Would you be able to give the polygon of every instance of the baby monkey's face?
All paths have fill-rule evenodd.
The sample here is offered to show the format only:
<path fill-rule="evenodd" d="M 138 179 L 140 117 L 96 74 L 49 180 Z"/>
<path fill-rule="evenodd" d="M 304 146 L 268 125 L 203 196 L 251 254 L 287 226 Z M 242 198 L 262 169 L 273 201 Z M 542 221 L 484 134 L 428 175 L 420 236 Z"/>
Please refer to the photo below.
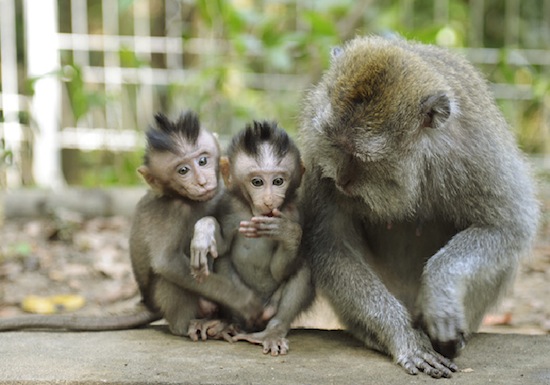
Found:
<path fill-rule="evenodd" d="M 166 185 L 169 190 L 177 192 L 179 195 L 194 201 L 205 201 L 210 199 L 215 195 L 218 190 L 218 165 L 219 153 L 215 139 L 209 132 L 202 131 L 194 144 L 183 142 L 178 145 L 178 153 L 167 151 L 155 154 L 151 161 L 151 168 L 155 175 Z"/>
<path fill-rule="evenodd" d="M 232 176 L 238 183 L 241 187 L 241 192 L 248 199 L 253 216 L 267 216 L 272 215 L 273 210 L 282 206 L 285 200 L 288 188 L 291 184 L 291 177 L 295 171 L 295 163 L 291 155 L 280 158 L 274 154 L 270 145 L 266 144 L 261 147 L 260 156 L 254 157 L 243 154 L 237 156 L 232 167 Z"/>

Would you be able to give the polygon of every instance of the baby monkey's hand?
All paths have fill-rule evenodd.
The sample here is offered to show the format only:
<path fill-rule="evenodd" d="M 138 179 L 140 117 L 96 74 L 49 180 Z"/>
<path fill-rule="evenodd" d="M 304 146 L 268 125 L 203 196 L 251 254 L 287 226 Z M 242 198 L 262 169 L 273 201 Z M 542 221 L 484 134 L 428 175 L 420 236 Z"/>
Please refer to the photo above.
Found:
<path fill-rule="evenodd" d="M 190 245 L 190 260 L 191 274 L 198 282 L 202 282 L 210 273 L 209 269 L 208 260 L 209 254 L 213 259 L 218 257 L 217 245 L 215 236 L 216 226 L 215 218 L 209 217 L 205 217 L 196 222 L 194 229 L 194 235 Z"/>
<path fill-rule="evenodd" d="M 270 238 L 279 239 L 285 226 L 287 226 L 286 222 L 290 222 L 279 209 L 275 209 L 268 215 L 258 216 L 252 217 L 250 221 L 241 221 L 239 228 L 240 233 L 249 238 L 270 237 Z"/>

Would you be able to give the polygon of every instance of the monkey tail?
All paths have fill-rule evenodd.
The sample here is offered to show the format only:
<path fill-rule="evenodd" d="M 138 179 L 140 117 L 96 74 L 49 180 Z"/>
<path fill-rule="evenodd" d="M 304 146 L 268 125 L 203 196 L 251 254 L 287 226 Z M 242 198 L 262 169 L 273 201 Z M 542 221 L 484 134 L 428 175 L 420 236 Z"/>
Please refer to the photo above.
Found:
<path fill-rule="evenodd" d="M 29 315 L 0 319 L 0 331 L 8 331 L 30 329 L 35 329 L 79 331 L 104 331 L 132 329 L 144 326 L 152 322 L 162 319 L 162 314 L 152 312 L 145 308 L 141 307 L 130 313 L 126 314 L 103 315 L 93 316 L 67 315 Z"/>

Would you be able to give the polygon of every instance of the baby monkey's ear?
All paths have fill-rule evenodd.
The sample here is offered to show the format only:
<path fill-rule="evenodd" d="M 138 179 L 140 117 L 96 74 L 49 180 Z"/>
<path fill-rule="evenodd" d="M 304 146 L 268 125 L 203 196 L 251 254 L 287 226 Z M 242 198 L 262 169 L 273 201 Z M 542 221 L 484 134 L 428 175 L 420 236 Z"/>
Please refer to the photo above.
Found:
<path fill-rule="evenodd" d="M 137 171 L 143 178 L 146 183 L 157 193 L 161 193 L 162 191 L 162 187 L 159 181 L 153 175 L 148 167 L 144 165 L 140 165 L 142 166 L 138 167 Z"/>
<path fill-rule="evenodd" d="M 230 171 L 230 162 L 228 157 L 223 155 L 220 159 L 220 171 L 222 175 L 225 184 L 227 188 L 230 188 L 232 183 Z"/>

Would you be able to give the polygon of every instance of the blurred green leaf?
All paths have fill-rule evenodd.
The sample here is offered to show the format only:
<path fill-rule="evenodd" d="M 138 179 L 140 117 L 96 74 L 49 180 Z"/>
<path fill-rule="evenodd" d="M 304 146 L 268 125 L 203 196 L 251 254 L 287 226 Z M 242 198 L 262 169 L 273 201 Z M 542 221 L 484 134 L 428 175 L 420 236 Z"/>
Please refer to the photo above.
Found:
<path fill-rule="evenodd" d="M 501 79 L 508 83 L 513 83 L 515 76 L 515 71 L 513 67 L 509 64 L 508 60 L 509 54 L 509 49 L 504 48 L 499 51 L 499 60 L 497 68 L 498 68 Z"/>
<path fill-rule="evenodd" d="M 32 252 L 32 245 L 26 242 L 21 242 L 23 243 L 18 243 L 13 246 L 13 250 L 16 255 L 24 257 L 29 256 Z"/>
<path fill-rule="evenodd" d="M 276 46 L 278 47 L 273 47 L 267 51 L 269 61 L 274 68 L 279 70 L 285 72 L 289 71 L 292 67 L 292 59 L 289 54 L 289 52 L 286 46 Z"/>
<path fill-rule="evenodd" d="M 119 50 L 120 64 L 122 67 L 135 68 L 143 67 L 149 64 L 141 60 L 140 60 L 132 48 L 124 47 Z"/>
<path fill-rule="evenodd" d="M 335 24 L 328 15 L 319 13 L 317 12 L 309 11 L 303 13 L 302 17 L 309 25 L 311 29 L 311 32 L 314 37 L 331 36 L 337 36 L 338 32 Z"/>
<path fill-rule="evenodd" d="M 119 11 L 124 12 L 134 4 L 135 0 L 118 0 L 118 5 Z"/>
<path fill-rule="evenodd" d="M 84 82 L 82 70 L 80 66 L 76 65 L 68 65 L 63 67 L 62 72 L 62 79 L 66 85 L 69 96 L 75 122 L 77 122 L 83 117 L 92 109 L 96 107 L 101 107 L 105 106 L 108 100 L 108 96 L 102 91 L 93 91 L 87 89 L 87 83 Z"/>
<path fill-rule="evenodd" d="M 349 15 L 358 3 L 353 0 L 321 0 L 313 2 L 285 1 L 218 0 L 176 1 L 182 13 L 173 17 L 181 26 L 185 47 L 190 39 L 198 37 L 206 42 L 204 49 L 183 53 L 179 59 L 186 76 L 178 83 L 154 86 L 155 108 L 174 115 L 187 108 L 196 109 L 206 126 L 224 136 L 230 136 L 252 119 L 277 119 L 287 129 L 295 133 L 301 98 L 309 82 L 316 82 L 329 64 L 330 48 L 343 43 L 340 33 L 357 16 L 352 33 L 362 34 L 397 33 L 406 38 L 453 47 L 462 47 L 473 38 L 469 1 L 451 0 L 445 3 L 447 13 L 438 19 L 434 17 L 436 3 L 432 0 L 411 1 L 407 8 L 404 1 L 381 2 L 369 0 L 361 15 Z M 546 67 L 508 64 L 506 49 L 502 49 L 498 64 L 477 64 L 492 82 L 532 87 L 534 99 L 523 101 L 500 101 L 507 118 L 516 129 L 523 147 L 538 152 L 550 147 L 541 140 L 545 119 L 541 112 L 548 103 L 546 95 L 550 92 Z M 72 65 L 73 57 L 71 51 L 61 51 L 61 62 L 70 65 L 58 74 L 64 80 L 74 120 L 99 117 L 101 123 L 105 106 L 116 99 L 123 99 L 125 104 L 121 120 L 127 122 L 126 116 L 134 117 L 141 85 L 123 84 L 117 94 L 107 94 L 102 85 L 85 83 L 81 68 Z M 134 157 L 123 154 L 106 155 L 102 152 L 93 152 L 81 156 L 82 178 L 87 185 L 126 183 L 141 183 L 135 171 L 141 160 L 141 154 Z M 498 0 L 485 0 L 486 17 L 481 45 L 500 48 L 506 45 L 502 23 L 507 8 Z M 119 51 L 120 65 L 128 68 L 161 67 L 167 59 L 161 54 L 152 54 L 150 60 L 136 54 L 130 46 Z M 539 16 L 532 5 L 521 5 L 521 14 L 530 17 L 518 21 L 524 45 L 541 39 L 537 24 L 529 25 L 529 20 Z M 169 27 L 161 2 L 151 5 L 152 34 L 159 36 Z M 102 3 L 88 2 L 91 31 L 102 31 Z M 262 88 L 268 78 L 283 79 L 287 74 L 305 82 L 284 89 L 278 84 Z M 116 0 L 123 18 L 132 14 L 135 0 Z M 91 66 L 101 66 L 105 60 L 102 52 L 92 51 L 89 56 Z M 123 30 L 125 35 L 131 33 L 134 26 L 131 20 Z M 32 95 L 35 79 L 28 81 L 27 95 Z M 136 122 L 143 130 L 146 122 Z M 70 23 L 62 29 L 70 31 Z M 210 46 L 223 48 L 211 50 Z"/>

